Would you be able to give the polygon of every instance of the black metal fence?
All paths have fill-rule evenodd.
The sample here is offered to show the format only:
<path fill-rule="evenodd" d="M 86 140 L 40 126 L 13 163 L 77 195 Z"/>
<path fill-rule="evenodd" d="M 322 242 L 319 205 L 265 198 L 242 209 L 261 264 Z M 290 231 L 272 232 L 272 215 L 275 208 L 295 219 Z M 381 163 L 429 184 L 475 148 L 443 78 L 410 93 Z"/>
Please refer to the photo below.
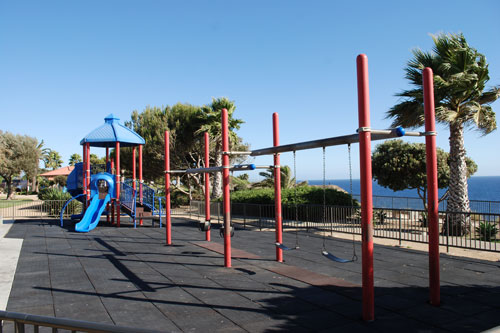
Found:
<path fill-rule="evenodd" d="M 455 247 L 500 252 L 500 214 L 494 213 L 485 213 L 439 212 L 440 246 Z M 296 228 L 308 231 L 326 232 L 331 234 L 335 232 L 361 235 L 361 219 L 359 207 L 308 205 L 286 206 L 282 205 L 283 227 L 284 231 L 296 230 Z M 428 243 L 427 213 L 423 210 L 387 208 L 374 208 L 373 215 L 374 236 L 402 241 Z M 274 205 L 267 205 L 231 203 L 231 220 L 244 228 L 274 229 L 275 225 Z M 211 205 L 211 223 L 222 223 L 222 203 L 214 201 Z M 188 212 L 200 219 L 204 218 L 205 210 L 204 201 L 193 201 Z"/>
<path fill-rule="evenodd" d="M 373 206 L 379 208 L 402 209 L 424 210 L 423 202 L 420 198 L 410 197 L 379 196 L 373 196 Z M 500 201 L 469 200 L 471 211 L 479 213 L 485 213 L 500 214 Z M 447 207 L 447 201 L 445 200 L 439 203 L 439 211 L 446 211 Z M 352 195 L 356 200 L 360 201 L 360 195 L 358 194 Z"/>

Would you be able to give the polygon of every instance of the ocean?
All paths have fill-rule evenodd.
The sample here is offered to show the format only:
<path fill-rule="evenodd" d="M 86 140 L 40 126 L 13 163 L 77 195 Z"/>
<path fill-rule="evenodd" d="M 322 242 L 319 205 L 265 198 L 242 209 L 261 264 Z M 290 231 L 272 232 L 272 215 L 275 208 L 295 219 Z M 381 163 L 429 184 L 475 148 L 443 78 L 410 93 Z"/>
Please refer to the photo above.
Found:
<path fill-rule="evenodd" d="M 468 180 L 469 200 L 500 201 L 500 176 L 475 176 L 477 177 L 472 177 Z M 384 187 L 378 185 L 375 180 L 373 183 L 373 196 L 380 196 L 403 197 L 419 198 L 416 190 L 405 190 L 396 192 Z M 326 180 L 326 184 L 335 185 L 339 186 L 349 192 L 349 179 L 332 179 L 330 180 Z M 353 194 L 358 195 L 360 194 L 360 179 L 353 179 Z M 307 182 L 311 185 L 322 185 L 322 180 L 310 180 Z M 445 193 L 446 189 L 439 189 L 439 196 L 441 197 Z"/>

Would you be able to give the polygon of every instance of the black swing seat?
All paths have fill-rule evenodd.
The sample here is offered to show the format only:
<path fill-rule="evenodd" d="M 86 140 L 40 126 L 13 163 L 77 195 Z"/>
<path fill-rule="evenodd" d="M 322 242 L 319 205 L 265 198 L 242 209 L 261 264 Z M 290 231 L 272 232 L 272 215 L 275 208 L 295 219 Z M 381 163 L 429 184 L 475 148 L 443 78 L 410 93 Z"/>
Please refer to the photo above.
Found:
<path fill-rule="evenodd" d="M 354 261 L 352 260 L 351 260 L 340 258 L 336 256 L 331 254 L 325 250 L 323 250 L 322 253 L 322 255 L 331 260 L 337 262 L 342 263 L 346 263 Z"/>
<path fill-rule="evenodd" d="M 290 248 L 278 242 L 276 242 L 275 245 L 279 248 L 285 251 L 294 250 L 301 248 L 298 246 L 296 246 L 292 248 Z"/>

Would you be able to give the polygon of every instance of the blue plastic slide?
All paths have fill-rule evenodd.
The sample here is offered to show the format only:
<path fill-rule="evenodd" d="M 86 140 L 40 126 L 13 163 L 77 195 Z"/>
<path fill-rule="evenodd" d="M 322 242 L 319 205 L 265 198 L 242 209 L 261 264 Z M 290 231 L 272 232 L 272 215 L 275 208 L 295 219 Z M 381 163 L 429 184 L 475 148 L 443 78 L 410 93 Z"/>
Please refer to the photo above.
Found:
<path fill-rule="evenodd" d="M 92 230 L 96 227 L 105 208 L 107 203 L 110 201 L 110 196 L 108 193 L 104 199 L 99 199 L 98 193 L 92 197 L 90 205 L 87 209 L 83 218 L 80 222 L 75 225 L 75 230 L 78 232 L 88 232 Z"/>

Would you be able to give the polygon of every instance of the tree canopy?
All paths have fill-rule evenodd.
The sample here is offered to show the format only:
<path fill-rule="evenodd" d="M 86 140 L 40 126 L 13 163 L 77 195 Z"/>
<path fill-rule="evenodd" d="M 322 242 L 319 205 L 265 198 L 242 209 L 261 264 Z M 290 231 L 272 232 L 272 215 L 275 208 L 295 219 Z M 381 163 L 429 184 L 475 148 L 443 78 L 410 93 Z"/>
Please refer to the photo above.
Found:
<path fill-rule="evenodd" d="M 399 191 L 407 189 L 416 189 L 426 208 L 427 179 L 426 170 L 426 148 L 424 143 L 410 143 L 399 140 L 389 140 L 377 146 L 372 156 L 372 168 L 373 178 L 377 181 L 379 185 L 389 188 L 394 191 Z M 448 188 L 450 176 L 449 154 L 441 149 L 437 147 L 438 188 Z M 468 177 L 472 176 L 477 170 L 477 164 L 469 158 L 466 158 L 468 171 Z M 441 199 L 443 199 L 447 196 L 446 192 Z"/>
<path fill-rule="evenodd" d="M 220 148 L 219 140 L 220 136 L 217 131 L 217 122 L 220 129 L 220 110 L 213 109 L 235 103 L 223 98 L 215 99 L 209 106 L 199 106 L 179 103 L 172 106 L 160 107 L 147 107 L 141 112 L 133 111 L 130 121 L 125 122 L 125 125 L 134 130 L 145 139 L 146 143 L 143 149 L 144 162 L 143 175 L 145 180 L 163 184 L 164 174 L 164 132 L 168 129 L 170 137 L 170 159 L 171 169 L 204 168 L 204 143 L 203 139 L 205 130 L 210 133 L 210 166 L 217 165 Z M 187 192 L 180 184 L 188 185 L 192 184 L 202 189 L 203 178 L 201 174 L 183 174 L 175 176 L 174 185 L 178 185 L 178 189 Z M 234 130 L 238 129 L 242 121 L 230 116 L 230 135 L 233 144 L 232 148 L 236 150 L 246 148 L 241 144 L 242 139 L 238 137 Z M 121 150 L 121 166 L 127 170 L 126 175 L 130 175 L 132 168 L 132 148 L 125 148 Z M 236 108 L 232 107 L 233 113 Z"/>
<path fill-rule="evenodd" d="M 36 175 L 41 152 L 39 148 L 40 146 L 37 139 L 26 135 L 15 135 L 9 132 L 4 132 L 0 131 L 0 176 L 2 176 L 6 182 L 7 188 L 7 197 L 8 199 L 12 198 L 13 191 L 12 188 L 12 181 L 14 177 L 19 176 L 21 172 L 25 173 L 28 179 L 31 176 Z"/>

